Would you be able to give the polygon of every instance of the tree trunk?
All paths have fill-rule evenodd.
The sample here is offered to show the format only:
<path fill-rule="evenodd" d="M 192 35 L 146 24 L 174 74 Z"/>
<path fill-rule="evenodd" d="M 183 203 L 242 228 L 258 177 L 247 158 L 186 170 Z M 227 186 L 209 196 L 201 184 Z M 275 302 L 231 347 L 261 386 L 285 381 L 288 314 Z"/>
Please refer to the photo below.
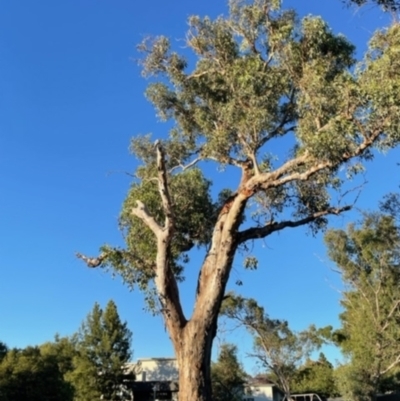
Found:
<path fill-rule="evenodd" d="M 212 343 L 216 333 L 216 323 L 211 324 L 211 328 L 207 328 L 203 321 L 190 320 L 184 330 L 180 349 L 176 350 L 179 368 L 179 401 L 211 401 L 212 397 L 211 391 L 211 372 L 210 368 L 211 360 Z"/>
<path fill-rule="evenodd" d="M 217 322 L 220 309 L 236 249 L 236 243 L 233 235 L 222 230 L 216 230 L 217 232 L 214 236 L 213 244 L 202 266 L 198 281 L 197 296 L 191 319 L 177 330 L 171 323 L 167 326 L 173 342 L 179 366 L 179 401 L 212 401 L 212 396 L 210 366 L 211 360 L 212 344 L 217 332 Z M 224 241 L 223 245 L 215 246 L 221 243 L 221 237 Z"/>

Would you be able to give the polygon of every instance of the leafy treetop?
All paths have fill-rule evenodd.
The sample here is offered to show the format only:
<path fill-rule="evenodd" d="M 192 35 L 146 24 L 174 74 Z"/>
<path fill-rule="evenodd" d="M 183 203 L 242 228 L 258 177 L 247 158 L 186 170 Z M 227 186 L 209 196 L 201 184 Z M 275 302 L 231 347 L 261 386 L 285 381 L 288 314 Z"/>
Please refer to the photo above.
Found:
<path fill-rule="evenodd" d="M 399 63 L 400 29 L 397 24 L 375 35 L 364 60 L 355 70 L 354 47 L 342 35 L 335 35 L 324 21 L 317 17 L 307 17 L 299 22 L 294 11 L 281 11 L 278 1 L 258 0 L 251 2 L 232 0 L 230 4 L 230 17 L 213 20 L 195 16 L 190 18 L 187 44 L 197 57 L 197 64 L 189 70 L 189 62 L 181 55 L 171 50 L 171 42 L 164 36 L 143 43 L 139 48 L 147 54 L 143 64 L 143 74 L 157 79 L 149 85 L 146 93 L 162 120 L 172 119 L 175 123 L 168 138 L 162 141 L 165 182 L 169 184 L 167 196 L 163 200 L 159 192 L 160 165 L 155 146 L 148 135 L 135 137 L 132 141 L 132 152 L 144 163 L 136 170 L 136 176 L 122 210 L 120 222 L 127 244 L 126 250 L 104 247 L 106 261 L 121 274 L 129 285 L 148 289 L 149 280 L 154 277 L 157 248 L 152 230 L 134 210 L 139 204 L 157 225 L 168 217 L 173 221 L 174 233 L 170 251 L 170 263 L 176 278 L 182 278 L 183 265 L 189 261 L 188 252 L 195 246 L 207 245 L 210 241 L 217 217 L 232 195 L 244 190 L 254 201 L 251 206 L 254 228 L 243 231 L 237 238 L 238 244 L 267 235 L 279 229 L 309 223 L 314 231 L 324 226 L 327 214 L 341 211 L 330 207 L 329 189 L 339 189 L 343 178 L 338 172 L 339 165 L 345 164 L 350 175 L 362 168 L 350 160 L 372 158 L 372 148 L 386 149 L 397 145 L 400 134 Z M 211 182 L 201 167 L 201 161 L 214 161 L 222 166 L 237 166 L 242 172 L 242 179 L 235 191 L 227 189 L 221 191 L 216 201 L 210 196 Z M 273 141 L 279 141 L 289 148 L 281 155 L 272 155 Z M 293 221 L 279 223 L 291 211 Z"/>

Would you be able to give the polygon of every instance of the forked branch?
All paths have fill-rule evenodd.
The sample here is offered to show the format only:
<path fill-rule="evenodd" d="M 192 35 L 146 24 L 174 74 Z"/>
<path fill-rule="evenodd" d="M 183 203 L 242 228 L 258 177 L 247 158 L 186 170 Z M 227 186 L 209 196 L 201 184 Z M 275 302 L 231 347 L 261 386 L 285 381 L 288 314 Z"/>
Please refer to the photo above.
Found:
<path fill-rule="evenodd" d="M 370 134 L 368 138 L 364 138 L 364 141 L 356 147 L 353 151 L 344 153 L 340 160 L 330 161 L 332 160 L 322 160 L 321 162 L 315 161 L 307 152 L 287 162 L 280 167 L 273 171 L 254 176 L 248 183 L 246 188 L 248 193 L 255 193 L 260 187 L 264 190 L 271 188 L 281 187 L 286 184 L 295 181 L 306 181 L 311 177 L 321 171 L 334 168 L 338 165 L 343 164 L 363 154 L 365 150 L 372 146 L 378 139 L 381 133 L 378 129 Z M 298 168 L 313 162 L 316 164 L 313 164 L 304 171 L 297 171 Z"/>
<path fill-rule="evenodd" d="M 133 214 L 143 221 L 153 232 L 157 237 L 162 230 L 162 228 L 151 215 L 144 204 L 140 201 L 138 200 L 136 201 L 137 205 L 135 208 L 132 208 L 132 214 Z"/>

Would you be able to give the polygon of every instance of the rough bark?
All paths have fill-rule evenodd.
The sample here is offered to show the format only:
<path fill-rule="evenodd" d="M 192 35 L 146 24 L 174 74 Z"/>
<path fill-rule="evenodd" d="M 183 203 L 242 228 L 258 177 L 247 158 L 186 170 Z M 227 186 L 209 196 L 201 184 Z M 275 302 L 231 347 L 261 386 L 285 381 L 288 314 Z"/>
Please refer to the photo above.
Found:
<path fill-rule="evenodd" d="M 211 400 L 211 383 L 210 368 L 212 343 L 216 333 L 216 326 L 208 327 L 201 321 L 191 320 L 184 330 L 182 347 L 176 351 L 179 367 L 179 401 L 207 401 Z"/>
<path fill-rule="evenodd" d="M 180 375 L 179 380 L 179 401 L 209 401 L 212 399 L 210 369 L 212 345 L 217 331 L 217 323 L 218 315 L 231 265 L 231 258 L 228 257 L 226 265 L 219 268 L 214 263 L 215 256 L 209 255 L 204 264 L 202 269 L 203 273 L 199 278 L 199 287 L 202 290 L 198 294 L 195 308 L 192 316 L 183 329 L 179 330 L 170 329 L 170 333 L 174 339 L 179 338 L 179 341 L 173 341 L 178 362 Z M 215 275 L 206 274 L 212 270 L 218 270 L 219 274 Z"/>

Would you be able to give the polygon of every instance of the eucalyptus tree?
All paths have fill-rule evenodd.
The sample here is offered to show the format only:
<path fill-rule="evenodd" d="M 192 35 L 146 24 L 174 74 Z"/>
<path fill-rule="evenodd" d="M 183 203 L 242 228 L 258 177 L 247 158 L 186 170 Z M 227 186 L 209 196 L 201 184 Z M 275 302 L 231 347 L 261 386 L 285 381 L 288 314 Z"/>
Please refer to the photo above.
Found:
<path fill-rule="evenodd" d="M 342 322 L 342 328 L 334 334 L 350 363 L 339 372 L 339 384 L 343 394 L 354 400 L 371 400 L 377 393 L 398 388 L 398 375 L 400 364 L 400 229 L 395 215 L 380 213 L 367 213 L 360 224 L 351 224 L 347 230 L 330 230 L 326 236 L 329 256 L 336 264 L 346 286 L 341 302 L 344 310 L 340 317 Z M 386 388 L 391 383 L 393 388 Z"/>
<path fill-rule="evenodd" d="M 230 0 L 230 16 L 214 19 L 190 16 L 186 47 L 182 52 L 193 51 L 196 62 L 173 50 L 171 42 L 163 36 L 144 42 L 140 47 L 144 53 L 143 72 L 151 81 L 146 93 L 162 120 L 172 120 L 172 127 L 168 134 L 154 142 L 149 136 L 137 136 L 132 141 L 132 151 L 141 162 L 122 208 L 120 223 L 126 243 L 126 248 L 104 246 L 98 258 L 79 255 L 91 267 L 105 267 L 120 275 L 130 287 L 143 290 L 150 305 L 161 313 L 173 344 L 180 369 L 180 400 L 203 401 L 211 398 L 210 364 L 212 343 L 216 334 L 218 314 L 236 253 L 251 241 L 264 238 L 284 229 L 308 225 L 313 233 L 325 226 L 329 215 L 337 215 L 351 208 L 338 202 L 332 195 L 346 179 L 345 170 L 351 175 L 357 173 L 363 160 L 372 158 L 374 148 L 387 149 L 397 145 L 400 137 L 400 61 L 399 57 L 400 29 L 397 24 L 375 35 L 364 60 L 355 71 L 354 47 L 343 36 L 335 35 L 321 18 L 307 17 L 300 21 L 293 10 L 282 10 L 278 0 Z M 191 316 L 185 315 L 178 290 L 194 248 L 204 249 L 204 260 L 199 268 L 196 297 Z M 211 179 L 216 172 L 207 166 L 213 162 L 217 165 L 229 188 L 213 188 Z M 245 264 L 251 268 L 257 264 L 255 258 L 247 258 Z"/>
<path fill-rule="evenodd" d="M 226 296 L 221 309 L 221 314 L 226 317 L 233 320 L 246 329 L 253 337 L 253 352 L 249 355 L 256 359 L 267 372 L 269 377 L 278 387 L 284 391 L 287 399 L 291 399 L 292 384 L 297 376 L 299 368 L 307 359 L 312 351 L 320 347 L 324 341 L 316 328 L 312 326 L 307 330 L 297 333 L 291 330 L 287 321 L 276 319 L 271 319 L 265 312 L 263 307 L 259 306 L 256 300 L 252 299 L 247 299 L 231 293 Z"/>

